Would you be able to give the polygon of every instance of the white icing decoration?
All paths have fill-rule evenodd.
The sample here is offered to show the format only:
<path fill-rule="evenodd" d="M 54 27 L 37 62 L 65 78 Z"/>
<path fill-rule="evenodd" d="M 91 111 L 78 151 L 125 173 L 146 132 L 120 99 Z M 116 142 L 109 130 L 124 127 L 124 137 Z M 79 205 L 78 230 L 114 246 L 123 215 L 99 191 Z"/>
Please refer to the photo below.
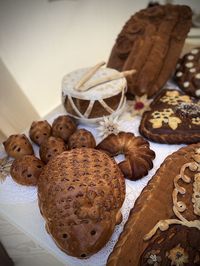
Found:
<path fill-rule="evenodd" d="M 183 83 L 183 85 L 185 88 L 189 87 L 190 83 L 187 81 Z"/>
<path fill-rule="evenodd" d="M 176 77 L 180 77 L 184 74 L 183 73 L 179 71 L 179 72 L 176 73 Z"/>
<path fill-rule="evenodd" d="M 195 68 L 191 68 L 189 71 L 192 73 L 196 72 L 196 69 Z"/>
<path fill-rule="evenodd" d="M 198 49 L 194 49 L 190 52 L 193 54 L 198 54 L 199 50 Z"/>
<path fill-rule="evenodd" d="M 185 65 L 187 68 L 191 68 L 195 65 L 191 62 L 187 63 Z"/>
<path fill-rule="evenodd" d="M 193 157 L 194 161 L 192 162 L 186 163 L 181 167 L 180 172 L 174 179 L 174 189 L 172 193 L 173 205 L 173 211 L 177 219 L 172 219 L 160 220 L 151 230 L 148 234 L 145 235 L 143 239 L 146 241 L 150 239 L 151 237 L 155 235 L 156 232 L 159 228 L 162 232 L 168 230 L 170 225 L 175 224 L 183 225 L 184 226 L 198 228 L 196 229 L 200 230 L 200 219 L 196 220 L 188 221 L 182 214 L 187 208 L 186 204 L 183 202 L 178 200 L 178 196 L 179 194 L 183 195 L 186 193 L 186 189 L 180 185 L 180 180 L 188 184 L 192 182 L 191 178 L 185 174 L 186 169 L 188 169 L 193 172 L 199 172 L 200 170 L 200 149 L 196 149 Z M 199 196 L 200 190 L 200 173 L 194 174 L 193 192 L 192 199 L 192 201 L 194 210 L 194 214 L 199 215 L 200 215 L 200 200 Z"/>
<path fill-rule="evenodd" d="M 200 79 L 200 73 L 197 73 L 195 76 L 196 79 Z"/>
<path fill-rule="evenodd" d="M 189 60 L 193 60 L 194 58 L 194 56 L 192 55 L 188 55 L 187 58 Z"/>
<path fill-rule="evenodd" d="M 196 90 L 195 94 L 197 94 L 195 95 L 199 97 L 200 95 L 200 89 L 198 89 L 199 90 Z"/>

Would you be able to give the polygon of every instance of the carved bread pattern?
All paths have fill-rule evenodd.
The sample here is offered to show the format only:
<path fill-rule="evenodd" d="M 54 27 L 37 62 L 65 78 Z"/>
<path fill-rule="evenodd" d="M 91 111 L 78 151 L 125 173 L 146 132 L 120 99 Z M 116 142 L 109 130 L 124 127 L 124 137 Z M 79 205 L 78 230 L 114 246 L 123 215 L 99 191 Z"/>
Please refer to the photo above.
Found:
<path fill-rule="evenodd" d="M 15 158 L 19 158 L 25 155 L 33 155 L 34 153 L 32 146 L 29 140 L 26 136 L 25 134 L 17 134 L 13 135 L 10 135 L 7 140 L 3 142 L 4 147 L 7 154 L 12 157 Z"/>
<path fill-rule="evenodd" d="M 193 237 L 199 235 L 200 229 L 199 210 L 196 204 L 198 199 L 198 188 L 199 164 L 200 144 L 194 144 L 182 148 L 166 158 L 162 165 L 146 186 L 139 197 L 130 213 L 128 221 L 125 225 L 124 230 L 120 236 L 116 245 L 108 260 L 107 265 L 136 265 L 134 266 L 151 264 L 154 265 L 168 265 L 180 265 L 184 266 L 199 265 L 199 238 Z M 182 264 L 173 258 L 178 253 L 183 259 Z M 152 230 L 160 220 L 161 226 L 159 230 Z M 161 221 L 170 221 L 171 225 Z M 144 236 L 149 239 L 144 242 Z M 164 256 L 161 251 L 161 246 L 164 253 Z M 193 264 L 189 264 L 192 259 Z"/>
<path fill-rule="evenodd" d="M 13 179 L 18 183 L 22 185 L 31 186 L 36 186 L 40 174 L 43 168 L 44 164 L 43 162 L 33 155 L 24 155 L 24 156 L 13 161 L 13 162 L 11 166 L 10 173 Z"/>
<path fill-rule="evenodd" d="M 192 13 L 190 8 L 186 6 L 176 5 L 159 5 L 139 11 L 128 20 L 119 34 L 110 56 L 108 63 L 108 67 L 115 68 L 120 71 L 133 69 L 137 69 L 137 73 L 127 78 L 128 84 L 128 89 L 129 93 L 140 96 L 146 93 L 150 98 L 159 90 L 160 90 L 170 77 L 175 69 L 178 60 L 186 37 L 190 29 L 192 20 Z"/>
<path fill-rule="evenodd" d="M 113 157 L 119 154 L 124 154 L 125 160 L 118 164 L 120 168 L 124 174 L 127 179 L 136 180 L 141 178 L 148 174 L 148 172 L 153 166 L 153 162 L 152 162 L 155 157 L 155 153 L 149 148 L 149 144 L 146 140 L 141 137 L 137 137 L 132 133 L 121 132 L 116 135 L 112 134 L 110 135 L 103 140 L 97 145 L 97 149 L 103 150 Z"/>
<path fill-rule="evenodd" d="M 70 136 L 70 135 L 74 133 L 76 129 L 76 125 L 74 121 L 70 116 L 66 115 L 61 115 L 54 120 L 52 124 L 52 135 L 55 137 L 61 138 L 66 142 L 67 142 Z"/>
<path fill-rule="evenodd" d="M 42 142 L 49 137 L 50 137 L 51 133 L 51 127 L 49 123 L 45 120 L 43 121 L 33 121 L 32 123 L 29 131 L 29 135 L 32 141 L 37 144 L 40 145 L 41 145 Z"/>
<path fill-rule="evenodd" d="M 96 146 L 96 142 L 94 137 L 91 132 L 85 129 L 78 129 L 69 137 L 68 144 L 69 149 L 79 148 L 84 147 L 91 148 L 95 148 Z"/>
<path fill-rule="evenodd" d="M 57 137 L 51 136 L 49 138 L 43 141 L 41 145 L 39 150 L 39 154 L 41 159 L 44 163 L 48 163 L 49 161 L 49 160 L 65 151 L 66 149 L 66 145 L 63 139 Z"/>
<path fill-rule="evenodd" d="M 42 214 L 46 221 L 46 229 L 60 248 L 65 252 L 71 256 L 82 258 L 88 257 L 102 248 L 112 235 L 115 225 L 121 222 L 121 214 L 120 209 L 125 197 L 125 183 L 123 175 L 115 162 L 109 156 L 102 152 L 94 149 L 86 148 L 79 148 L 64 152 L 53 159 L 46 165 L 39 179 L 38 186 L 38 190 L 39 206 Z"/>

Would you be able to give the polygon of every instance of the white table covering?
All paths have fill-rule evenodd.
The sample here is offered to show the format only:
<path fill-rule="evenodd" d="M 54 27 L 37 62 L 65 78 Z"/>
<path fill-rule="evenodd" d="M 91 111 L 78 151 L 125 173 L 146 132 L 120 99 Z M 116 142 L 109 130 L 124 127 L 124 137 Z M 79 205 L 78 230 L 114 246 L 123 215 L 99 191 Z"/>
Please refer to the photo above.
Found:
<path fill-rule="evenodd" d="M 102 250 L 88 259 L 80 260 L 69 256 L 64 253 L 57 247 L 52 239 L 45 230 L 45 225 L 44 220 L 39 211 L 37 199 L 37 192 L 35 188 L 24 187 L 16 184 L 9 176 L 5 182 L 6 183 L 0 184 L 0 214 L 10 222 L 21 230 L 53 255 L 67 266 L 77 266 L 81 265 L 90 266 L 94 265 L 99 266 L 105 265 L 108 257 L 114 246 L 119 236 L 128 217 L 130 210 L 134 205 L 135 201 L 147 183 L 159 167 L 165 158 L 165 157 L 182 147 L 184 145 L 167 145 L 150 142 L 151 149 L 155 150 L 156 156 L 154 163 L 154 167 L 145 178 L 137 181 L 132 181 L 126 180 L 126 199 L 122 207 L 123 219 L 122 223 L 116 227 L 111 239 Z M 120 129 L 125 131 L 134 133 L 135 135 L 139 135 L 138 128 L 140 121 L 139 117 L 132 118 L 128 112 L 125 112 L 120 118 Z M 96 138 L 97 144 L 100 140 L 96 127 L 81 125 L 80 123 L 79 128 L 85 128 L 91 131 Z M 65 114 L 61 106 L 57 111 L 49 115 L 48 120 L 51 123 L 58 115 Z M 34 146 L 35 153 L 38 154 L 38 148 Z M 120 161 L 120 157 L 116 159 Z"/>

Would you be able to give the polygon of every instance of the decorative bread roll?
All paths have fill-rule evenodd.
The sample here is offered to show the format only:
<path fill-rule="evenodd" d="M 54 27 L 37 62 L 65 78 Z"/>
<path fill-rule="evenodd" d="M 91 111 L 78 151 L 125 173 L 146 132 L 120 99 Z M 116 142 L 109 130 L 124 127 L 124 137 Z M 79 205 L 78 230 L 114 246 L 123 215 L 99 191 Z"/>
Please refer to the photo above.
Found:
<path fill-rule="evenodd" d="M 191 96 L 200 98 L 200 47 L 196 47 L 186 54 L 180 59 L 178 64 L 177 67 L 175 75 L 175 80 L 181 89 L 187 94 L 191 95 Z"/>
<path fill-rule="evenodd" d="M 92 133 L 85 129 L 78 129 L 69 137 L 68 144 L 69 149 L 79 148 L 84 147 L 91 148 L 95 148 L 96 144 L 96 142 L 94 136 L 93 137 Z"/>
<path fill-rule="evenodd" d="M 123 175 L 115 162 L 107 155 L 103 152 L 94 149 L 84 148 L 80 148 L 64 152 L 53 159 L 49 162 L 40 176 L 38 184 L 38 197 L 40 210 L 46 221 L 46 227 L 48 232 L 53 238 L 57 245 L 65 252 L 71 256 L 82 258 L 88 257 L 101 249 L 106 243 L 112 235 L 115 225 L 119 223 L 121 218 L 121 214 L 120 209 L 125 197 L 125 184 Z"/>
<path fill-rule="evenodd" d="M 41 143 L 51 135 L 51 127 L 49 123 L 45 120 L 43 121 L 33 121 L 30 128 L 29 133 L 29 135 L 32 141 L 39 145 L 41 145 Z"/>
<path fill-rule="evenodd" d="M 141 137 L 135 137 L 133 133 L 120 132 L 118 135 L 112 134 L 105 138 L 102 142 L 97 145 L 97 149 L 103 150 L 112 156 L 115 156 L 119 154 L 124 154 L 126 159 L 118 164 L 123 173 L 124 173 L 125 177 L 131 180 L 136 180 L 141 178 L 147 175 L 149 170 L 153 167 L 152 161 L 155 157 L 155 153 L 149 148 L 149 144 L 146 140 Z"/>
<path fill-rule="evenodd" d="M 9 156 L 13 157 L 14 158 L 19 158 L 25 155 L 30 155 L 34 154 L 34 152 L 31 144 L 29 140 L 26 136 L 25 134 L 16 134 L 8 137 L 8 139 L 4 142 L 3 143 L 5 150 Z"/>
<path fill-rule="evenodd" d="M 142 96 L 142 95 L 147 94 L 150 98 L 163 87 L 163 86 L 172 75 L 180 55 L 186 38 L 192 23 L 192 13 L 189 7 L 181 5 L 161 5 L 141 10 L 131 17 L 126 23 L 118 36 L 115 44 L 112 50 L 108 63 L 108 67 L 114 68 L 120 71 L 136 69 L 137 73 L 128 77 L 128 92 L 134 95 Z"/>
<path fill-rule="evenodd" d="M 43 141 L 40 147 L 39 152 L 41 160 L 45 163 L 46 163 L 55 156 L 61 153 L 66 150 L 66 146 L 64 140 L 60 138 L 55 138 L 57 137 L 50 136 L 49 138 Z"/>
<path fill-rule="evenodd" d="M 18 183 L 22 185 L 31 186 L 36 186 L 37 184 L 38 178 L 41 172 L 44 165 L 44 163 L 33 155 L 24 155 L 24 156 L 13 161 L 10 171 L 10 173 L 13 179 Z"/>
<path fill-rule="evenodd" d="M 76 129 L 76 125 L 72 118 L 70 116 L 66 115 L 62 115 L 62 116 L 57 117 L 54 121 L 52 125 L 52 135 L 56 137 L 62 138 L 65 142 L 67 142 L 70 135 L 74 133 Z"/>

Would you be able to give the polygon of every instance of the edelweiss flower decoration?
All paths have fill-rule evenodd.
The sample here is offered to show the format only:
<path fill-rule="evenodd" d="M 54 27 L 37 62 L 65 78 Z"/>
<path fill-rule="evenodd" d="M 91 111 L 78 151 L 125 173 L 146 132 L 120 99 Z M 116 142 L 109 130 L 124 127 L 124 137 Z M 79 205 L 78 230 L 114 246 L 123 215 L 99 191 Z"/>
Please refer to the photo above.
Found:
<path fill-rule="evenodd" d="M 129 109 L 131 113 L 131 116 L 135 117 L 136 116 L 142 116 L 142 115 L 145 111 L 149 110 L 149 105 L 151 101 L 147 99 L 147 94 L 144 95 L 140 97 L 136 96 L 135 95 L 135 99 L 134 101 L 130 103 Z"/>
<path fill-rule="evenodd" d="M 9 157 L 3 157 L 5 158 L 1 158 L 0 161 L 0 182 L 3 182 L 10 173 L 10 168 L 12 164 L 13 160 L 9 160 Z"/>
<path fill-rule="evenodd" d="M 99 136 L 104 138 L 113 133 L 114 135 L 118 134 L 120 130 L 119 131 L 118 117 L 114 117 L 110 116 L 111 117 L 103 117 L 103 120 L 99 122 L 99 126 L 100 125 L 97 129 L 99 130 Z"/>

